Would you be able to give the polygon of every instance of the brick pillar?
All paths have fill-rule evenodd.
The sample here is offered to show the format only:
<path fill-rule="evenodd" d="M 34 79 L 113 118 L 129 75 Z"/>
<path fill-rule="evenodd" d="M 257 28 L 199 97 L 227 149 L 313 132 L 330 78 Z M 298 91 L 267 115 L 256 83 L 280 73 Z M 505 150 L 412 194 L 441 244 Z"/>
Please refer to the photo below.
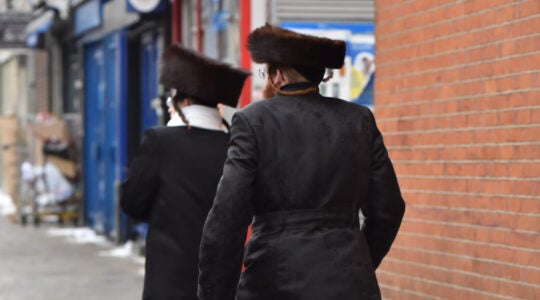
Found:
<path fill-rule="evenodd" d="M 34 55 L 34 71 L 33 86 L 34 104 L 35 109 L 34 113 L 45 112 L 49 112 L 51 111 L 49 95 L 49 86 L 48 63 L 48 55 L 46 51 L 40 50 L 34 50 L 32 55 Z"/>
<path fill-rule="evenodd" d="M 408 206 L 403 225 L 392 250 L 378 272 L 384 297 L 395 299 L 538 299 L 540 295 L 540 176 L 540 0 L 407 1 L 377 0 L 376 5 L 376 49 L 377 75 L 375 83 L 375 113 L 395 167 Z"/>

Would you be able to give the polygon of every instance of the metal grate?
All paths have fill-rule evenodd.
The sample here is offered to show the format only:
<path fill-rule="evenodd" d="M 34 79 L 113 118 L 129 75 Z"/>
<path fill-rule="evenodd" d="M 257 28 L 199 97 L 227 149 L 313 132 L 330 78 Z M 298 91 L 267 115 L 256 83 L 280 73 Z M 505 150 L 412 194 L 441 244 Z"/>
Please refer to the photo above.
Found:
<path fill-rule="evenodd" d="M 294 21 L 303 21 L 340 22 L 372 22 L 374 19 L 374 0 L 275 0 L 275 16 L 279 22 Z"/>

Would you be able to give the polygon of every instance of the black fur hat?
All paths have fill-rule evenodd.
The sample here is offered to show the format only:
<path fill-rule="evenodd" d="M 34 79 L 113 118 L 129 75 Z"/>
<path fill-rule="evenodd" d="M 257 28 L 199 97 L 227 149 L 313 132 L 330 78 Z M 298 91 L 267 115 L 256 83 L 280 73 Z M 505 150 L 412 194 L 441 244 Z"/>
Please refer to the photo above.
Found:
<path fill-rule="evenodd" d="M 173 44 L 166 49 L 163 54 L 161 60 L 161 66 L 160 83 L 169 88 L 175 88 L 180 92 L 187 95 L 209 104 L 214 104 L 221 103 L 236 108 L 245 80 L 251 73 L 206 57 L 199 54 L 178 44 Z"/>
<path fill-rule="evenodd" d="M 267 24 L 256 29 L 248 35 L 247 47 L 251 54 L 252 59 L 258 63 L 271 63 L 292 66 L 325 67 L 323 68 L 341 68 L 344 62 L 346 46 L 344 41 L 317 37 L 298 33 L 275 26 Z"/>

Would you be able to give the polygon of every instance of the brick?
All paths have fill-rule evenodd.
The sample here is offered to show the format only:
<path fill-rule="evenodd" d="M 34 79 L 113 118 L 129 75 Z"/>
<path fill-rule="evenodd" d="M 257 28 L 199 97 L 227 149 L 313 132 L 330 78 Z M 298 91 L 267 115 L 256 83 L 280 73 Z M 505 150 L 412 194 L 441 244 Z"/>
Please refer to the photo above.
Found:
<path fill-rule="evenodd" d="M 500 126 L 468 127 L 466 123 L 457 123 L 453 126 L 439 128 L 438 126 L 429 127 L 429 130 L 418 130 L 419 127 L 413 127 L 417 130 L 405 131 L 404 127 L 400 127 L 401 131 L 392 133 L 388 132 L 384 136 L 387 145 L 420 146 L 440 145 L 443 144 L 450 146 L 457 147 L 464 145 L 495 146 L 486 144 L 499 143 L 500 146 L 511 146 L 519 144 L 525 144 L 528 142 L 532 144 L 536 143 L 533 137 L 540 136 L 540 127 L 527 127 L 532 125 L 530 124 L 517 125 L 510 122 L 509 125 Z M 453 121 L 442 120 L 441 123 L 450 125 Z M 512 151 L 512 148 L 507 147 L 504 151 Z M 512 117 L 509 113 L 503 116 Z M 502 155 L 507 156 L 507 154 Z"/>
<path fill-rule="evenodd" d="M 442 177 L 434 178 L 413 178 L 401 177 L 399 181 L 406 186 L 413 187 L 414 189 L 438 191 L 467 192 L 482 192 L 488 189 L 493 188 L 492 192 L 498 194 L 504 194 L 506 189 L 508 192 L 511 188 L 504 185 L 511 185 L 511 182 L 505 183 L 498 185 L 497 182 L 485 180 L 459 179 L 455 179 L 452 177 L 446 179 Z M 484 188 L 489 186 L 489 188 Z"/>
<path fill-rule="evenodd" d="M 382 281 L 387 281 L 391 282 L 394 278 L 399 279 L 400 284 L 403 284 L 407 286 L 414 286 L 414 291 L 432 295 L 432 297 L 439 297 L 443 299 L 496 299 L 494 298 L 480 298 L 483 297 L 482 291 L 466 290 L 460 289 L 459 286 L 452 286 L 443 281 L 435 280 L 431 279 L 426 276 L 424 277 L 410 277 L 400 272 L 396 273 L 382 270 L 377 273 L 377 277 Z M 417 299 L 414 295 L 410 299 Z M 397 299 L 402 299 L 401 297 Z"/>
<path fill-rule="evenodd" d="M 404 240 L 405 232 L 397 236 L 400 245 L 406 247 L 417 247 L 421 246 L 424 250 L 433 251 L 445 251 L 457 255 L 469 255 L 475 257 L 480 257 L 487 259 L 505 263 L 514 263 L 523 265 L 527 265 L 529 262 L 529 257 L 534 254 L 530 251 L 520 251 L 515 249 L 489 245 L 485 244 L 481 246 L 470 243 L 453 240 L 449 240 L 445 239 L 440 236 L 427 237 L 421 236 L 409 236 Z"/>
<path fill-rule="evenodd" d="M 532 283 L 537 283 L 537 279 L 540 275 L 540 270 L 529 268 L 525 265 L 483 260 L 482 257 L 462 256 L 455 255 L 451 253 L 439 253 L 428 252 L 419 245 L 416 249 L 410 248 L 405 248 L 401 245 L 397 243 L 381 266 L 383 268 L 392 261 L 394 260 L 430 265 L 437 267 L 452 269 L 486 275 L 487 276 L 499 277 L 511 280 Z"/>
<path fill-rule="evenodd" d="M 417 221 L 409 221 L 406 219 L 402 226 L 402 231 L 421 234 L 437 236 L 444 236 L 450 238 L 469 240 L 473 241 L 505 245 L 511 245 L 517 247 L 536 249 L 538 244 L 540 243 L 540 235 L 533 233 L 518 233 L 507 230 L 499 230 L 502 228 L 496 227 L 473 227 L 467 224 L 463 224 L 463 226 L 454 226 L 446 224 L 436 224 Z"/>
<path fill-rule="evenodd" d="M 466 51 L 494 44 L 499 44 L 505 40 L 511 40 L 523 38 L 532 38 L 534 40 L 538 33 L 534 26 L 538 26 L 540 18 L 524 18 L 514 20 L 509 24 L 505 26 L 493 26 L 481 28 L 474 28 L 474 30 L 467 30 L 457 31 L 451 34 L 445 35 L 440 35 L 436 38 L 432 39 L 426 39 L 415 43 L 411 43 L 401 36 L 395 37 L 395 46 L 390 45 L 383 40 L 377 39 L 377 55 L 379 63 L 389 63 L 387 57 L 391 57 L 393 63 L 408 58 L 418 58 L 426 56 L 433 56 L 448 52 L 452 52 Z M 535 50 L 534 47 L 531 51 Z"/>
<path fill-rule="evenodd" d="M 462 80 L 489 77 L 495 75 L 500 76 L 517 74 L 521 72 L 532 71 L 538 70 L 538 65 L 533 63 L 540 62 L 535 54 L 532 52 L 519 53 L 511 56 L 503 56 L 496 53 L 501 51 L 499 45 L 487 46 L 493 49 L 489 52 L 472 52 L 471 54 L 455 53 L 440 57 L 436 56 L 413 62 L 406 62 L 401 65 L 378 66 L 377 70 L 378 74 L 377 78 L 383 80 L 392 80 L 399 76 L 400 80 L 404 80 L 413 77 L 412 80 L 419 76 L 424 85 L 428 85 L 429 81 L 423 81 L 424 77 L 429 76 L 439 76 L 443 78 L 449 73 L 455 75 L 449 82 L 455 82 L 456 75 L 460 75 L 459 79 Z M 457 69 L 460 73 L 455 73 Z"/>
<path fill-rule="evenodd" d="M 391 1 L 393 5 L 389 5 L 377 4 L 377 8 L 375 11 L 377 20 L 381 20 L 383 19 L 388 20 L 392 20 L 401 17 L 401 16 L 410 14 L 414 12 L 416 8 L 414 6 L 411 2 L 401 1 L 398 3 L 394 1 Z"/>
<path fill-rule="evenodd" d="M 510 108 L 495 111 L 485 110 L 485 114 L 480 111 L 465 111 L 461 113 L 462 107 L 457 108 L 458 114 L 447 113 L 445 109 L 434 109 L 437 107 L 432 107 L 427 113 L 423 113 L 415 119 L 411 118 L 394 121 L 394 119 L 384 118 L 378 118 L 378 122 L 379 126 L 385 133 L 398 131 L 411 131 L 420 128 L 438 129 L 462 127 L 464 128 L 487 127 L 502 126 L 506 125 L 511 126 L 530 125 L 534 124 L 532 118 L 532 112 L 535 110 L 525 107 Z M 514 134 L 518 135 L 522 133 L 527 136 L 520 136 L 516 139 L 512 137 L 507 139 L 509 141 L 532 141 L 536 135 L 535 131 L 537 127 L 532 128 L 516 129 Z M 385 109 L 385 112 L 401 111 L 400 107 L 393 109 Z M 466 104 L 470 103 L 470 101 L 456 101 L 457 105 Z M 475 139 L 474 142 L 487 142 L 482 136 L 480 139 Z M 474 132 L 474 134 L 481 134 L 484 132 Z M 502 121 L 507 119 L 507 123 Z M 393 115 L 388 114 L 389 117 Z"/>
<path fill-rule="evenodd" d="M 404 197 L 407 203 L 412 205 L 416 204 L 423 205 L 452 206 L 453 207 L 465 207 L 473 209 L 490 209 L 494 207 L 510 212 L 527 213 L 540 211 L 540 204 L 537 200 L 532 198 L 526 199 L 519 198 L 512 195 L 506 195 L 506 196 L 487 193 L 481 194 L 459 194 L 453 193 L 439 194 L 429 190 L 419 191 L 400 182 L 401 185 L 404 190 L 407 197 Z M 512 227 L 505 227 L 503 228 L 516 229 Z M 466 222 L 464 224 L 470 224 Z"/>
<path fill-rule="evenodd" d="M 534 101 L 533 93 L 523 93 L 517 92 L 509 94 L 482 95 L 469 97 L 465 97 L 454 100 L 442 100 L 436 99 L 425 105 L 419 105 L 413 102 L 403 103 L 397 104 L 389 102 L 383 103 L 376 103 L 378 109 L 375 112 L 377 120 L 383 127 L 388 118 L 402 117 L 406 117 L 410 118 L 416 116 L 420 119 L 430 115 L 449 114 L 442 105 L 437 104 L 449 101 L 457 103 L 458 108 L 458 112 L 470 113 L 461 109 L 464 107 L 469 107 L 474 110 L 475 115 L 470 118 L 481 117 L 491 118 L 485 123 L 469 119 L 467 124 L 476 124 L 489 126 L 499 124 L 496 122 L 496 114 L 492 110 L 506 111 L 525 110 L 530 111 L 531 123 L 540 123 L 540 113 L 538 110 L 539 103 L 535 104 Z M 406 114 L 403 112 L 410 107 L 415 109 Z M 406 122 L 405 118 L 399 122 Z M 491 120 L 494 116 L 495 119 Z"/>
<path fill-rule="evenodd" d="M 536 299 L 540 282 L 540 264 L 536 250 L 540 212 L 540 139 L 540 77 L 538 67 L 540 63 L 540 1 L 495 0 L 447 1 L 409 1 L 389 10 L 395 17 L 384 19 L 384 13 L 379 15 L 376 26 L 377 79 L 375 83 L 375 112 L 408 207 L 400 234 L 378 274 L 384 285 L 383 291 L 395 299 L 422 299 L 422 295 L 432 295 L 447 299 L 498 299 L 502 297 L 526 299 Z"/>
<path fill-rule="evenodd" d="M 515 17 L 525 17 L 535 15 L 540 13 L 540 3 L 537 1 L 522 1 L 519 5 L 515 7 L 515 9 L 514 13 Z"/>
<path fill-rule="evenodd" d="M 540 146 L 536 145 L 523 145 L 479 146 L 473 146 L 465 148 L 461 147 L 446 147 L 442 146 L 432 148 L 430 152 L 426 150 L 420 151 L 413 149 L 400 149 L 400 151 L 395 151 L 390 145 L 390 150 L 392 153 L 392 158 L 400 160 L 407 159 L 419 160 L 423 159 L 428 160 L 446 159 L 451 160 L 459 160 L 482 159 L 492 160 L 525 159 L 529 159 L 532 157 L 537 157 L 540 150 Z"/>
<path fill-rule="evenodd" d="M 396 89 L 402 89 L 411 86 L 426 86 L 440 84 L 450 84 L 467 79 L 476 79 L 481 80 L 485 77 L 490 77 L 494 76 L 493 68 L 485 67 L 482 73 L 473 73 L 479 75 L 473 76 L 472 74 L 460 72 L 459 68 L 448 68 L 460 64 L 466 64 L 488 59 L 499 59 L 510 55 L 502 55 L 495 53 L 505 45 L 492 45 L 485 48 L 494 48 L 491 50 L 483 48 L 474 50 L 437 55 L 421 60 L 407 60 L 400 63 L 396 63 L 385 65 L 377 65 L 383 72 L 386 67 L 393 68 L 397 68 L 407 72 L 400 77 L 400 81 L 396 85 L 395 80 L 392 76 L 378 76 L 377 80 L 380 88 L 386 90 L 393 88 Z M 434 76 L 432 74 L 418 73 L 412 73 L 413 69 L 419 63 L 425 65 L 433 60 L 435 68 L 446 68 Z M 540 34 L 538 38 L 534 37 L 517 40 L 512 40 L 506 43 L 523 48 L 517 44 L 521 44 L 525 46 L 533 44 L 533 40 L 540 43 Z M 522 76 L 524 80 L 530 81 L 537 72 L 530 72 L 527 74 L 522 74 L 518 73 L 508 75 Z M 533 52 L 533 50 L 520 52 L 522 53 Z M 511 55 L 515 55 L 521 53 L 512 53 Z M 401 68 L 403 66 L 411 69 Z"/>
<path fill-rule="evenodd" d="M 438 105 L 444 102 L 455 102 L 470 101 L 475 102 L 475 108 L 484 110 L 495 109 L 503 107 L 518 107 L 524 105 L 514 103 L 529 103 L 532 105 L 538 105 L 538 101 L 535 94 L 533 90 L 526 90 L 526 89 L 494 94 L 480 94 L 462 95 L 450 97 L 434 96 L 438 91 L 435 89 L 426 89 L 419 92 L 412 91 L 408 93 L 404 92 L 399 94 L 389 94 L 385 96 L 378 94 L 375 99 L 375 113 L 377 117 L 385 118 L 399 116 L 394 112 L 385 108 L 389 107 L 393 110 L 403 107 L 402 115 L 414 115 L 415 112 L 419 113 L 421 109 L 424 110 L 426 105 L 430 103 L 432 109 L 425 111 L 431 114 L 435 113 L 444 112 L 444 108 Z M 533 120 L 536 120 L 536 112 L 533 112 Z M 501 99 L 501 101 L 495 101 L 492 99 Z M 413 92 L 417 93 L 419 95 L 413 95 Z M 386 101 L 378 101 L 383 98 Z"/>
<path fill-rule="evenodd" d="M 377 277 L 380 281 L 384 282 L 393 283 L 398 286 L 402 284 L 405 286 L 409 286 L 413 287 L 415 291 L 422 293 L 430 294 L 434 297 L 444 297 L 442 296 L 448 297 L 452 293 L 454 289 L 443 286 L 437 286 L 436 290 L 433 287 L 433 283 L 429 283 L 421 279 L 422 278 L 418 279 L 406 277 L 406 274 L 402 273 L 388 273 L 383 270 L 377 271 Z M 414 299 L 413 297 L 409 299 Z"/>
<path fill-rule="evenodd" d="M 428 278 L 434 280 L 460 286 L 464 286 L 491 294 L 512 297 L 518 297 L 521 299 L 533 299 L 529 296 L 534 295 L 534 287 L 517 281 L 509 282 L 503 277 L 496 278 L 490 277 L 484 277 L 480 274 L 473 274 L 453 273 L 451 268 L 446 270 L 429 266 L 395 262 L 386 266 L 383 270 L 395 273 L 402 271 L 415 277 L 423 278 Z"/>
<path fill-rule="evenodd" d="M 385 299 L 392 299 L 415 300 L 424 300 L 422 299 L 429 300 L 434 298 L 428 294 L 423 294 L 418 292 L 414 290 L 398 288 L 399 287 L 390 288 L 379 281 L 382 298 Z"/>
<path fill-rule="evenodd" d="M 438 207 L 426 205 L 423 206 L 410 204 L 408 208 L 407 217 L 412 218 L 421 218 L 434 221 L 435 220 L 440 221 L 464 223 L 470 222 L 471 224 L 485 226 L 495 226 L 499 227 L 533 231 L 538 231 L 538 217 L 529 215 L 526 213 L 517 213 L 509 212 L 505 213 L 501 212 L 491 213 L 480 211 L 466 210 L 465 207 L 459 207 L 463 210 L 448 210 Z M 525 257 L 519 259 L 527 259 L 527 255 Z M 441 251 L 446 250 L 441 248 Z"/>
<path fill-rule="evenodd" d="M 481 27 L 488 27 L 514 20 L 514 6 L 511 2 L 504 5 L 476 12 L 472 18 L 466 15 L 462 15 L 450 16 L 446 18 L 442 18 L 445 14 L 440 10 L 436 10 L 423 16 L 422 19 L 435 19 L 435 21 L 417 26 L 410 26 L 414 24 L 404 22 L 402 25 L 405 31 L 398 31 L 381 37 L 382 43 L 387 39 L 396 42 L 393 38 L 397 35 L 402 36 L 411 43 L 419 42 L 424 39 L 432 39 L 442 35 L 449 35 L 457 31 L 469 31 Z M 385 45 L 389 47 L 397 45 L 395 42 Z"/>

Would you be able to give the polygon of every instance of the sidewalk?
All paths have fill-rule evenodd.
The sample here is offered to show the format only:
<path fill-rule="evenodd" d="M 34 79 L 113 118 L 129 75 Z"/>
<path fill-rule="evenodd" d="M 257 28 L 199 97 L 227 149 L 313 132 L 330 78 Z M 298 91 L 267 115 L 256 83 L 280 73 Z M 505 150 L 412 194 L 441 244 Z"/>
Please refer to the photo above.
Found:
<path fill-rule="evenodd" d="M 63 300 L 71 299 L 82 300 L 106 299 L 125 300 L 141 299 L 144 266 L 141 258 L 131 256 L 125 257 L 114 257 L 122 249 L 115 249 L 116 246 L 100 237 L 93 236 L 91 231 L 85 229 L 61 228 L 45 225 L 37 229 L 31 226 L 24 227 L 11 223 L 4 218 L 0 216 L 0 300 L 46 300 L 50 299 Z"/>

